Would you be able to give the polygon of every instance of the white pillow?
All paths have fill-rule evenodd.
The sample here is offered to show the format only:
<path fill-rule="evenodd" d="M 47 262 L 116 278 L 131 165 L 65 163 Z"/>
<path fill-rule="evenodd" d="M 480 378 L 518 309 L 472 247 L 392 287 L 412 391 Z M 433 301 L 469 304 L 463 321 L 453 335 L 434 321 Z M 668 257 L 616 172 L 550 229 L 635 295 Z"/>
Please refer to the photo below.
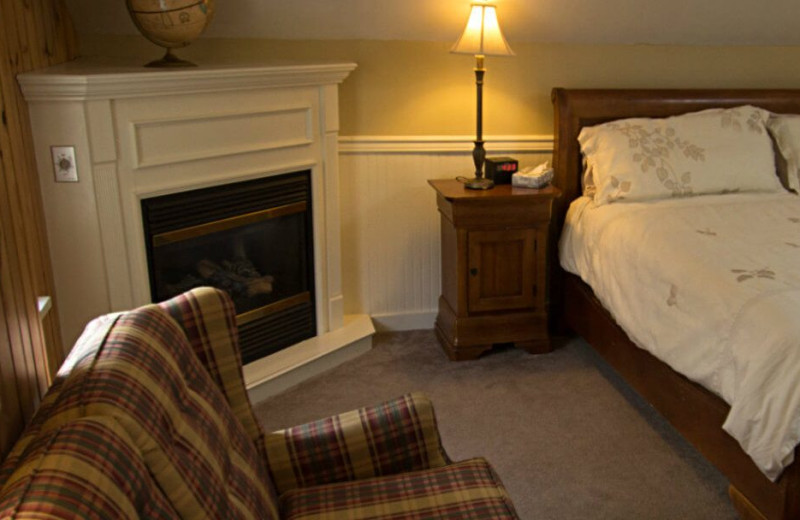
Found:
<path fill-rule="evenodd" d="M 583 173 L 581 181 L 582 191 L 583 195 L 589 197 L 594 198 L 596 190 L 592 169 L 587 163 L 586 159 L 584 156 L 583 165 Z"/>
<path fill-rule="evenodd" d="M 767 127 L 775 140 L 785 165 L 778 161 L 779 167 L 779 176 L 786 187 L 796 192 L 800 192 L 800 115 L 778 114 L 773 114 L 767 122 Z"/>
<path fill-rule="evenodd" d="M 742 106 L 730 109 L 712 109 L 660 119 L 642 118 L 624 119 L 582 129 L 578 138 L 595 186 L 594 201 L 599 205 L 621 200 L 636 201 L 703 194 L 754 191 L 774 192 L 782 189 L 776 174 L 773 147 L 765 126 L 770 113 L 754 106 Z"/>

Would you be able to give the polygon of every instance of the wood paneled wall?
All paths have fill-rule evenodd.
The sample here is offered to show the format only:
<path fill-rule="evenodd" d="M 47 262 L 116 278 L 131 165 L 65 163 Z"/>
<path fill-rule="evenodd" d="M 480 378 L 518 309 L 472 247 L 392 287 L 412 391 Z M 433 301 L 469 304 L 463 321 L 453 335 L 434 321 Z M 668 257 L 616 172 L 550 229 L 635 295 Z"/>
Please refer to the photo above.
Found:
<path fill-rule="evenodd" d="M 54 311 L 41 323 L 36 297 L 53 294 L 52 276 L 44 225 L 43 210 L 27 109 L 16 81 L 18 73 L 69 61 L 77 55 L 77 44 L 71 20 L 62 0 L 0 0 L 0 433 L 0 456 L 5 456 L 26 422 L 30 418 L 63 358 Z"/>

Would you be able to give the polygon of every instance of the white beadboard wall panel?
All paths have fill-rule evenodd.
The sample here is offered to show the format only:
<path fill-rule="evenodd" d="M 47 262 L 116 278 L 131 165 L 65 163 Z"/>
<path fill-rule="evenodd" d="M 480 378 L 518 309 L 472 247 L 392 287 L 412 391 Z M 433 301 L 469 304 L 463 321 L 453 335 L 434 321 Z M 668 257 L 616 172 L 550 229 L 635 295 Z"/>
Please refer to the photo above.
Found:
<path fill-rule="evenodd" d="M 433 327 L 440 290 L 440 223 L 434 190 L 427 183 L 428 179 L 471 176 L 473 171 L 471 152 L 473 145 L 469 137 L 416 136 L 412 137 L 365 137 L 340 137 L 340 175 L 342 214 L 342 240 L 343 290 L 346 314 L 370 314 L 379 330 L 403 330 Z M 522 167 L 550 160 L 552 153 L 552 136 L 506 136 L 487 139 L 488 156 L 504 155 L 516 158 Z"/>

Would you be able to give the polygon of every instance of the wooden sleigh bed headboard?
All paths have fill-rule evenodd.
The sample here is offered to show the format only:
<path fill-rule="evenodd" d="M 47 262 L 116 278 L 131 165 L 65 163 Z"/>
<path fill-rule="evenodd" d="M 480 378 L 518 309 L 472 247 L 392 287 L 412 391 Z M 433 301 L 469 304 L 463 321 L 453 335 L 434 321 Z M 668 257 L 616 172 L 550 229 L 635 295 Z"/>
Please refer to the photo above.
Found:
<path fill-rule="evenodd" d="M 634 117 L 666 117 L 710 108 L 754 105 L 776 113 L 791 113 L 800 114 L 800 90 L 616 90 L 591 89 L 579 90 L 556 88 L 551 91 L 555 118 L 553 163 L 554 171 L 554 184 L 562 190 L 561 205 L 568 206 L 570 202 L 580 195 L 581 187 L 582 161 L 577 137 L 583 127 L 618 119 Z"/>
<path fill-rule="evenodd" d="M 551 260 L 550 300 L 556 321 L 584 337 L 634 388 L 669 420 L 706 458 L 720 469 L 730 482 L 730 493 L 734 506 L 744 519 L 800 519 L 800 450 L 795 449 L 795 463 L 788 467 L 776 483 L 769 481 L 739 446 L 721 427 L 729 408 L 723 400 L 675 371 L 632 342 L 594 295 L 591 289 L 576 276 L 564 272 L 558 266 L 558 258 Z M 583 127 L 629 117 L 664 117 L 711 108 L 753 105 L 773 112 L 800 114 L 800 90 L 574 90 L 557 88 L 552 91 L 555 120 L 554 134 L 555 146 L 553 159 L 554 183 L 564 193 L 554 207 L 553 221 L 555 241 L 560 233 L 569 204 L 581 194 L 582 160 L 577 137 Z"/>

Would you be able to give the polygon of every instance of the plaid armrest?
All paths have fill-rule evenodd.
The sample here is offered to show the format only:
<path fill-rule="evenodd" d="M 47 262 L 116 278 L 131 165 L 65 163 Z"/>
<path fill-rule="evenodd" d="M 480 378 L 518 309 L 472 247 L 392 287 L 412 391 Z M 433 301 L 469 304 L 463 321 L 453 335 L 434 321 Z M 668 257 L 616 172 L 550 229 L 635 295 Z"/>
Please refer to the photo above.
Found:
<path fill-rule="evenodd" d="M 379 405 L 364 408 L 269 434 L 265 438 L 269 469 L 279 494 L 292 489 L 445 466 L 451 461 L 442 447 L 432 405 L 429 399 L 421 393 L 412 393 Z"/>

